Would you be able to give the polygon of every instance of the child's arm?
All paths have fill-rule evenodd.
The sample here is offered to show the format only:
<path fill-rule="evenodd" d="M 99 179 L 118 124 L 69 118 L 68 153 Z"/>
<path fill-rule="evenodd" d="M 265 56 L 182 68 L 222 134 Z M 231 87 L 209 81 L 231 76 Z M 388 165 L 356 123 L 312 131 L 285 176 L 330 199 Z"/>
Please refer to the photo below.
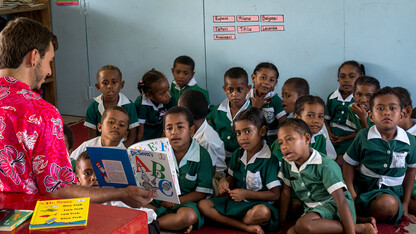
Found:
<path fill-rule="evenodd" d="M 220 179 L 219 186 L 219 194 L 222 195 L 229 192 L 230 191 L 230 187 L 233 187 L 235 183 L 235 181 L 233 177 L 229 176 L 228 177 L 224 177 Z"/>
<path fill-rule="evenodd" d="M 90 128 L 88 128 L 88 137 L 89 139 L 93 139 L 93 138 L 97 137 L 97 130 Z"/>
<path fill-rule="evenodd" d="M 137 129 L 138 129 L 137 136 L 137 137 L 136 141 L 138 142 L 142 141 L 144 130 L 144 124 L 140 124 Z"/>
<path fill-rule="evenodd" d="M 408 208 L 412 190 L 414 183 L 415 176 L 416 172 L 416 168 L 412 168 L 408 167 L 407 169 L 403 183 L 403 196 L 402 203 L 403 211 L 403 215 L 408 218 L 412 223 L 416 223 L 416 217 L 408 213 Z"/>
<path fill-rule="evenodd" d="M 355 233 L 355 226 L 350 209 L 348 205 L 347 200 L 344 193 L 343 188 L 340 188 L 336 190 L 330 195 L 332 195 L 336 203 L 337 203 L 338 211 L 341 217 L 342 223 L 344 229 L 344 233 Z"/>
<path fill-rule="evenodd" d="M 346 136 L 338 136 L 332 135 L 332 142 L 334 143 L 338 143 L 346 141 L 352 139 L 354 139 L 357 133 L 357 131 L 354 132 Z"/>
<path fill-rule="evenodd" d="M 353 186 L 354 175 L 355 171 L 354 167 L 348 163 L 344 163 L 343 166 L 343 170 L 342 172 L 345 183 L 347 186 L 347 187 L 351 194 L 354 201 L 355 202 L 357 195 Z"/>
<path fill-rule="evenodd" d="M 367 128 L 369 127 L 367 123 L 367 113 L 365 109 L 361 106 L 359 106 L 355 103 L 351 104 L 351 110 L 359 117 L 362 127 L 363 128 Z"/>
<path fill-rule="evenodd" d="M 236 189 L 232 190 L 229 192 L 232 199 L 237 202 L 242 201 L 245 199 L 261 200 L 268 201 L 275 201 L 279 199 L 280 197 L 280 186 L 276 186 L 266 191 L 253 191 L 245 189 Z"/>
<path fill-rule="evenodd" d="M 132 129 L 129 129 L 129 131 L 127 139 L 124 143 L 125 147 L 127 148 L 136 142 L 137 136 L 137 131 L 138 127 L 136 127 Z"/>
<path fill-rule="evenodd" d="M 279 223 L 284 223 L 286 220 L 287 215 L 290 203 L 291 195 L 291 187 L 290 187 L 285 184 L 283 184 L 283 188 L 280 197 L 280 204 L 279 219 Z"/>

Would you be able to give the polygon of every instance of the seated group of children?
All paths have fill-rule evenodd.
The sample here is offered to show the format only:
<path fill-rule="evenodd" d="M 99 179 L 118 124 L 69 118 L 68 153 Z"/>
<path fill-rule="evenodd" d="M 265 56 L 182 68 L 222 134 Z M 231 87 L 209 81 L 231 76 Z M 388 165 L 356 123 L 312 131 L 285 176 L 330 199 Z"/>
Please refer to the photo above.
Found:
<path fill-rule="evenodd" d="M 125 83 L 121 79 L 121 73 L 115 66 L 105 66 L 98 71 L 96 87 L 103 93 L 88 107 L 86 126 L 92 127 L 91 136 L 101 135 L 83 143 L 70 156 L 81 185 L 96 186 L 96 180 L 90 164 L 82 162 L 89 159 L 85 155 L 81 157 L 87 146 L 108 146 L 127 147 L 135 142 L 164 136 L 168 138 L 174 153 L 181 191 L 180 204 L 154 200 L 143 209 L 148 212 L 150 223 L 156 216 L 161 229 L 190 231 L 194 228 L 199 228 L 208 220 L 250 232 L 260 233 L 278 230 L 278 224 L 286 221 L 288 215 L 295 213 L 297 203 L 301 202 L 303 214 L 287 233 L 377 233 L 376 222 L 397 223 L 402 216 L 416 222 L 416 218 L 408 213 L 416 214 L 416 188 L 413 192 L 416 167 L 416 126 L 411 118 L 412 110 L 410 94 L 403 88 L 380 87 L 378 80 L 364 74 L 364 68 L 355 61 L 348 61 L 342 64 L 338 71 L 339 88 L 329 95 L 326 105 L 320 97 L 309 95 L 309 85 L 305 79 L 297 77 L 288 79 L 282 87 L 282 100 L 274 91 L 279 75 L 278 70 L 272 63 L 259 63 L 251 76 L 254 87 L 249 86 L 247 71 L 239 67 L 232 68 L 225 72 L 223 89 L 227 97 L 220 105 L 209 107 L 208 92 L 200 88 L 193 77 L 194 63 L 189 56 L 180 56 L 175 60 L 172 72 L 174 80 L 170 90 L 168 80 L 160 71 L 152 70 L 146 73 L 138 85 L 141 94 L 134 104 L 119 92 Z"/>

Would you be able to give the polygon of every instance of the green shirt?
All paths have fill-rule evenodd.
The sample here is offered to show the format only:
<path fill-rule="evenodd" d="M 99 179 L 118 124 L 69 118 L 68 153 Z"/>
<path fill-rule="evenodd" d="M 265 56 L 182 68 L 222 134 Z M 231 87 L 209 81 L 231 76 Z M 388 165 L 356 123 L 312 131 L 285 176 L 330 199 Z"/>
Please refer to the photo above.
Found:
<path fill-rule="evenodd" d="M 348 108 L 348 114 L 346 122 L 346 125 L 352 128 L 357 130 L 358 131 L 362 129 L 363 128 L 361 122 L 360 118 L 354 113 L 351 107 L 351 105 L 349 105 Z M 374 125 L 374 123 L 369 119 L 368 114 L 366 120 L 368 127 L 370 127 Z"/>
<path fill-rule="evenodd" d="M 354 102 L 352 94 L 345 99 L 342 98 L 341 94 L 338 89 L 331 93 L 328 97 L 327 102 L 325 108 L 326 116 L 325 114 L 325 119 L 330 120 L 331 130 L 332 133 L 337 136 L 345 136 L 350 134 L 355 131 L 355 130 L 346 125 L 346 122 L 348 114 L 348 106 Z"/>
<path fill-rule="evenodd" d="M 182 89 L 178 86 L 177 85 L 175 81 L 172 82 L 170 92 L 173 93 L 176 98 L 176 100 L 178 100 L 182 93 L 189 89 L 193 89 L 202 92 L 206 98 L 208 102 L 208 105 L 210 105 L 210 103 L 209 94 L 207 90 L 201 88 L 196 82 L 195 78 L 193 78 L 188 82 L 189 83 L 182 88 Z"/>

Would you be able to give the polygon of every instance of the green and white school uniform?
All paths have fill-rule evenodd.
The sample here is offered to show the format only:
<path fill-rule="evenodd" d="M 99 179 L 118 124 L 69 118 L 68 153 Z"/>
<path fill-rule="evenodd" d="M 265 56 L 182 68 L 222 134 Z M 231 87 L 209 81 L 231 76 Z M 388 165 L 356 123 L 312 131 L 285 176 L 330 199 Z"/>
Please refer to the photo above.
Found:
<path fill-rule="evenodd" d="M 363 128 L 361 122 L 360 118 L 354 113 L 350 105 L 349 107 L 348 105 L 348 114 L 346 122 L 346 126 L 347 125 L 352 128 L 358 131 L 362 129 Z M 367 112 L 367 116 L 366 121 L 368 126 L 370 127 L 374 125 L 374 124 L 369 118 Z"/>
<path fill-rule="evenodd" d="M 382 194 L 388 194 L 393 196 L 397 199 L 399 206 L 399 211 L 396 217 L 396 222 L 400 219 L 403 214 L 401 203 L 401 199 L 403 195 L 403 189 L 402 184 L 406 173 L 407 167 L 416 168 L 416 141 L 414 137 L 397 126 L 397 132 L 395 138 L 389 141 L 384 140 L 375 126 L 373 126 L 368 129 L 364 129 L 359 132 L 344 157 L 345 162 L 353 166 L 360 166 L 359 172 L 355 174 L 354 185 L 357 195 L 357 206 L 367 211 L 370 201 Z"/>
<path fill-rule="evenodd" d="M 263 148 L 258 152 L 247 162 L 247 152 L 241 148 L 236 150 L 233 154 L 228 171 L 229 175 L 233 177 L 236 183 L 236 187 L 253 191 L 266 191 L 281 185 L 277 175 L 279 166 L 276 158 L 271 156 L 271 152 L 265 141 L 263 141 Z M 267 224 L 268 230 L 272 231 L 276 230 L 278 223 L 278 211 L 272 204 L 272 202 L 249 199 L 239 202 L 234 201 L 230 196 L 225 197 L 218 197 L 210 199 L 213 203 L 217 211 L 224 215 L 231 216 L 236 219 L 240 219 L 246 215 L 247 211 L 251 209 L 256 205 L 265 205 L 271 210 L 271 217 L 269 223 Z"/>
<path fill-rule="evenodd" d="M 278 125 L 278 120 L 286 115 L 286 113 L 283 107 L 281 98 L 275 92 L 271 91 L 264 97 L 266 98 L 270 98 L 268 104 L 264 104 L 261 109 L 265 118 L 266 118 L 267 124 L 268 129 L 266 138 L 269 145 L 273 143 L 277 138 L 277 134 L 279 123 Z M 253 87 L 247 95 L 247 99 L 248 98 L 254 97 L 254 93 L 255 89 Z"/>
<path fill-rule="evenodd" d="M 177 84 L 175 80 L 172 81 L 170 92 L 173 93 L 176 98 L 176 100 L 178 100 L 182 93 L 189 89 L 193 89 L 202 92 L 206 98 L 208 102 L 208 106 L 210 104 L 209 93 L 207 90 L 201 88 L 197 83 L 195 78 L 193 77 L 188 83 L 187 85 L 186 85 L 181 89 Z"/>
<path fill-rule="evenodd" d="M 211 158 L 208 152 L 193 139 L 188 151 L 179 163 L 175 162 L 181 193 L 182 196 L 195 191 L 211 195 L 213 191 L 212 187 L 213 169 Z M 161 201 L 155 199 L 151 204 L 157 207 L 156 214 L 160 217 L 170 213 L 176 213 L 177 210 L 182 207 L 189 207 L 195 210 L 198 216 L 198 222 L 194 225 L 199 229 L 203 225 L 204 221 L 202 216 L 197 206 L 197 202 L 188 202 L 177 205 L 170 209 L 160 206 Z"/>
<path fill-rule="evenodd" d="M 222 103 L 211 112 L 207 117 L 209 123 L 219 135 L 221 139 L 224 143 L 225 148 L 227 157 L 229 158 L 235 150 L 239 148 L 239 144 L 238 144 L 236 136 L 233 130 L 233 117 L 231 116 L 231 112 L 228 99 L 225 99 Z M 246 98 L 246 101 L 234 117 L 238 115 L 242 111 L 247 109 L 251 107 L 249 99 Z"/>
<path fill-rule="evenodd" d="M 354 102 L 352 93 L 344 100 L 338 88 L 332 93 L 328 97 L 327 102 L 325 107 L 326 111 L 325 119 L 330 120 L 330 125 L 332 134 L 336 136 L 345 136 L 349 135 L 356 131 L 350 127 L 346 125 L 346 122 L 348 114 L 348 106 Z M 344 141 L 339 143 L 335 143 L 334 146 L 338 155 L 345 153 L 352 142 L 352 138 L 351 140 Z"/>
<path fill-rule="evenodd" d="M 416 123 L 415 123 L 416 121 L 411 121 L 415 124 L 412 127 L 405 131 L 408 133 L 409 133 L 415 137 L 416 137 Z M 414 197 L 412 196 L 416 196 L 416 175 L 415 177 L 415 181 L 413 187 L 411 196 Z"/>
<path fill-rule="evenodd" d="M 103 101 L 102 94 L 93 100 L 88 107 L 84 124 L 86 127 L 97 130 L 97 136 L 99 136 L 102 134 L 98 131 L 97 126 L 101 121 L 101 117 L 105 110 Z M 129 129 L 135 128 L 139 126 L 135 105 L 123 94 L 119 92 L 119 100 L 117 106 L 124 108 L 127 112 L 129 116 L 130 120 L 129 125 Z"/>
<path fill-rule="evenodd" d="M 175 96 L 171 94 L 170 102 L 166 105 L 159 103 L 157 107 L 145 94 L 144 94 L 136 98 L 134 105 L 135 104 L 137 112 L 138 120 L 140 124 L 144 124 L 144 131 L 142 139 L 143 140 L 153 139 L 162 137 L 163 131 L 163 118 L 167 111 L 172 107 L 176 106 L 177 104 Z"/>
<path fill-rule="evenodd" d="M 315 212 L 319 214 L 324 219 L 341 220 L 336 203 L 331 194 L 338 189 L 343 189 L 349 207 L 354 221 L 356 220 L 354 202 L 350 193 L 343 179 L 340 167 L 335 161 L 323 154 L 311 148 L 311 154 L 307 161 L 305 162 L 298 168 L 294 161 L 289 161 L 285 158 L 283 158 L 282 166 L 279 172 L 279 176 L 287 186 L 290 186 L 295 196 L 303 202 L 304 206 L 304 213 Z"/>

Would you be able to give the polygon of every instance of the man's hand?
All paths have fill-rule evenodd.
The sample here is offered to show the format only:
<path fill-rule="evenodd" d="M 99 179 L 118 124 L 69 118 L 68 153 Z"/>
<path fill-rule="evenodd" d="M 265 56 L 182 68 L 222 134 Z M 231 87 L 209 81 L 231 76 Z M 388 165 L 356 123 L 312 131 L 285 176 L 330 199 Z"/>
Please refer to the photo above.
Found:
<path fill-rule="evenodd" d="M 129 186 L 125 188 L 126 192 L 125 196 L 122 201 L 126 204 L 132 207 L 139 208 L 151 202 L 156 195 L 156 192 L 145 190 L 140 188 L 136 186 Z"/>

